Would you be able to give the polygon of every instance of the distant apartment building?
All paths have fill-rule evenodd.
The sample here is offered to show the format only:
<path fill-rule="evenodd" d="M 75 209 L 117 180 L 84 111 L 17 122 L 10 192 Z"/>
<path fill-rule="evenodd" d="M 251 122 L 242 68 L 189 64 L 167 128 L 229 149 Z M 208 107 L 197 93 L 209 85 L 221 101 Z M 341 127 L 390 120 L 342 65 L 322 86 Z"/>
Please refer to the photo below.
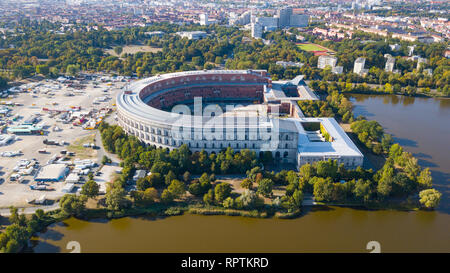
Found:
<path fill-rule="evenodd" d="M 290 26 L 290 20 L 293 13 L 293 9 L 291 7 L 287 7 L 285 8 L 280 9 L 277 11 L 277 15 L 279 22 L 279 26 L 280 28 L 284 28 Z"/>
<path fill-rule="evenodd" d="M 385 66 L 385 71 L 388 72 L 392 72 L 394 71 L 395 61 L 395 57 L 394 59 L 391 55 L 389 58 L 388 56 Z"/>
<path fill-rule="evenodd" d="M 278 18 L 274 17 L 257 17 L 255 21 L 255 23 L 256 23 L 260 24 L 263 28 L 264 30 L 269 31 L 273 31 L 277 29 L 278 27 Z"/>
<path fill-rule="evenodd" d="M 208 18 L 208 14 L 200 14 L 200 25 L 208 25 L 209 23 Z"/>
<path fill-rule="evenodd" d="M 292 27 L 307 27 L 308 25 L 309 20 L 309 16 L 304 14 L 292 14 L 290 17 L 290 22 L 289 26 Z"/>
<path fill-rule="evenodd" d="M 230 14 L 229 23 L 231 25 L 246 25 L 251 23 L 251 11 L 247 11 L 238 16 L 233 13 L 234 14 Z"/>
<path fill-rule="evenodd" d="M 258 39 L 262 38 L 263 31 L 263 27 L 260 23 L 256 22 L 251 24 L 251 36 L 254 38 Z"/>
<path fill-rule="evenodd" d="M 362 75 L 367 74 L 368 70 L 369 69 L 364 69 L 366 59 L 362 57 L 360 57 L 356 59 L 354 63 L 354 67 L 353 72 L 356 74 Z"/>
<path fill-rule="evenodd" d="M 283 61 L 277 61 L 276 64 L 277 65 L 283 66 L 283 68 L 292 67 L 301 67 L 305 64 L 299 62 Z"/>
<path fill-rule="evenodd" d="M 407 47 L 408 49 L 408 56 L 412 56 L 414 52 L 415 46 L 414 44 L 413 46 L 409 46 Z"/>
<path fill-rule="evenodd" d="M 334 67 L 333 67 L 331 72 L 335 74 L 342 74 L 343 72 L 343 66 L 336 66 Z"/>
<path fill-rule="evenodd" d="M 278 19 L 278 24 L 279 28 L 296 27 L 304 27 L 308 26 L 309 18 L 309 16 L 304 14 L 294 14 L 293 11 L 292 7 L 287 7 L 280 9 L 277 11 L 277 15 L 278 16 L 274 17 Z"/>
<path fill-rule="evenodd" d="M 396 51 L 400 50 L 401 46 L 398 44 L 391 44 L 389 45 L 392 51 Z"/>
<path fill-rule="evenodd" d="M 419 57 L 417 60 L 417 65 L 416 69 L 418 70 L 421 66 L 424 66 L 421 64 L 427 64 L 428 62 L 429 61 L 425 58 L 423 58 Z"/>
<path fill-rule="evenodd" d="M 323 56 L 319 56 L 318 61 L 318 68 L 323 69 L 324 69 L 328 66 L 332 67 L 331 68 L 335 67 L 337 62 L 337 58 L 332 56 L 322 55 Z"/>
<path fill-rule="evenodd" d="M 165 33 L 161 31 L 160 31 L 154 31 L 150 32 L 145 32 L 144 34 L 149 37 L 155 37 L 153 36 L 162 37 Z"/>

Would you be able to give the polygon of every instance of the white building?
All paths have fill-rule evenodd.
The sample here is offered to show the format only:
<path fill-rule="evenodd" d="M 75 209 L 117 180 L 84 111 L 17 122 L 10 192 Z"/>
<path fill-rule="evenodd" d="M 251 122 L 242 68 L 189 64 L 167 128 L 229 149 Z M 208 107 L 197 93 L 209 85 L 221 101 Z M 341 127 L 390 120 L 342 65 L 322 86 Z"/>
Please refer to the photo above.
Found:
<path fill-rule="evenodd" d="M 263 28 L 261 24 L 255 22 L 251 24 L 251 36 L 258 39 L 262 38 L 263 32 Z"/>
<path fill-rule="evenodd" d="M 362 57 L 360 57 L 355 60 L 354 65 L 353 73 L 361 75 L 366 74 L 368 71 L 368 69 L 364 69 L 366 59 Z"/>
<path fill-rule="evenodd" d="M 277 65 L 283 66 L 283 68 L 292 67 L 301 67 L 305 64 L 299 62 L 283 61 L 277 61 L 276 64 Z"/>
<path fill-rule="evenodd" d="M 393 72 L 394 70 L 395 62 L 395 58 L 391 57 L 388 57 L 385 65 L 385 71 L 388 72 Z"/>
<path fill-rule="evenodd" d="M 423 66 L 428 63 L 428 60 L 426 58 L 422 58 L 420 56 L 417 60 L 417 65 L 416 69 L 418 70 L 421 66 Z"/>
<path fill-rule="evenodd" d="M 322 55 L 318 57 L 318 68 L 323 69 L 324 69 L 328 66 L 332 67 L 331 68 L 335 67 L 337 62 L 337 58 L 332 56 Z"/>
<path fill-rule="evenodd" d="M 343 72 L 343 66 L 336 66 L 332 68 L 332 73 L 337 74 L 342 74 Z"/>
<path fill-rule="evenodd" d="M 186 31 L 182 32 L 177 32 L 176 34 L 181 37 L 183 38 L 187 38 L 190 40 L 196 40 L 204 38 L 207 36 L 207 33 L 203 31 Z"/>
<path fill-rule="evenodd" d="M 207 14 L 200 14 L 200 25 L 209 25 L 208 16 Z"/>

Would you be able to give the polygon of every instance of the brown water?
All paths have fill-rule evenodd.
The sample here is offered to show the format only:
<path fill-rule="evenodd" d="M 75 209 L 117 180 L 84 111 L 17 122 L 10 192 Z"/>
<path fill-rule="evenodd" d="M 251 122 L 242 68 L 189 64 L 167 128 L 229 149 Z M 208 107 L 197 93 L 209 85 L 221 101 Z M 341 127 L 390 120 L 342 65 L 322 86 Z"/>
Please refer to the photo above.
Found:
<path fill-rule="evenodd" d="M 239 217 L 186 215 L 159 219 L 130 217 L 114 220 L 83 221 L 72 218 L 49 227 L 34 243 L 34 252 L 70 252 L 66 248 L 68 241 L 79 241 L 82 252 L 367 252 L 366 243 L 374 240 L 380 243 L 382 252 L 450 252 L 450 200 L 449 196 L 450 158 L 449 148 L 450 132 L 450 100 L 385 96 L 352 95 L 355 105 L 355 114 L 363 114 L 368 118 L 377 120 L 409 151 L 419 158 L 421 166 L 430 167 L 437 188 L 444 194 L 439 210 L 433 212 L 417 211 L 408 212 L 396 211 L 371 211 L 336 207 L 316 208 L 306 211 L 302 217 L 292 220 L 258 219 Z"/>

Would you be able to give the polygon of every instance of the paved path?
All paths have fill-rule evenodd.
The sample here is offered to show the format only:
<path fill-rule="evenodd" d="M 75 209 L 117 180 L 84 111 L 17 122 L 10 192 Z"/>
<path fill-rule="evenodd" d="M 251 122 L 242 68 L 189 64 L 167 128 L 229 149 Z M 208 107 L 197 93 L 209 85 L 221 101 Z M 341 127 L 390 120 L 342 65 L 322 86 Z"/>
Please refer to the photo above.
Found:
<path fill-rule="evenodd" d="M 55 210 L 59 208 L 59 203 L 57 202 L 52 205 L 46 206 L 36 206 L 24 208 L 18 208 L 21 215 L 23 213 L 28 214 L 32 214 L 36 212 L 36 210 L 40 209 L 44 210 L 44 212 Z M 4 209 L 0 209 L 0 215 L 6 217 L 10 216 L 10 209 L 8 208 L 2 208 Z"/>

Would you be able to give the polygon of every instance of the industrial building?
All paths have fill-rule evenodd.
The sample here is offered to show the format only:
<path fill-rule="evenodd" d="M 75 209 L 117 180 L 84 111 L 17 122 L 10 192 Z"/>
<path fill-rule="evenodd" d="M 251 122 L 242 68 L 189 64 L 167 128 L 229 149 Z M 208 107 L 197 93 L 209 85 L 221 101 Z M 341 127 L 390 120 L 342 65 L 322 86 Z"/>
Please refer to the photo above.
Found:
<path fill-rule="evenodd" d="M 67 174 L 69 169 L 67 168 L 66 164 L 49 164 L 40 168 L 36 175 L 35 174 L 34 180 L 38 182 L 58 182 L 63 180 Z"/>

